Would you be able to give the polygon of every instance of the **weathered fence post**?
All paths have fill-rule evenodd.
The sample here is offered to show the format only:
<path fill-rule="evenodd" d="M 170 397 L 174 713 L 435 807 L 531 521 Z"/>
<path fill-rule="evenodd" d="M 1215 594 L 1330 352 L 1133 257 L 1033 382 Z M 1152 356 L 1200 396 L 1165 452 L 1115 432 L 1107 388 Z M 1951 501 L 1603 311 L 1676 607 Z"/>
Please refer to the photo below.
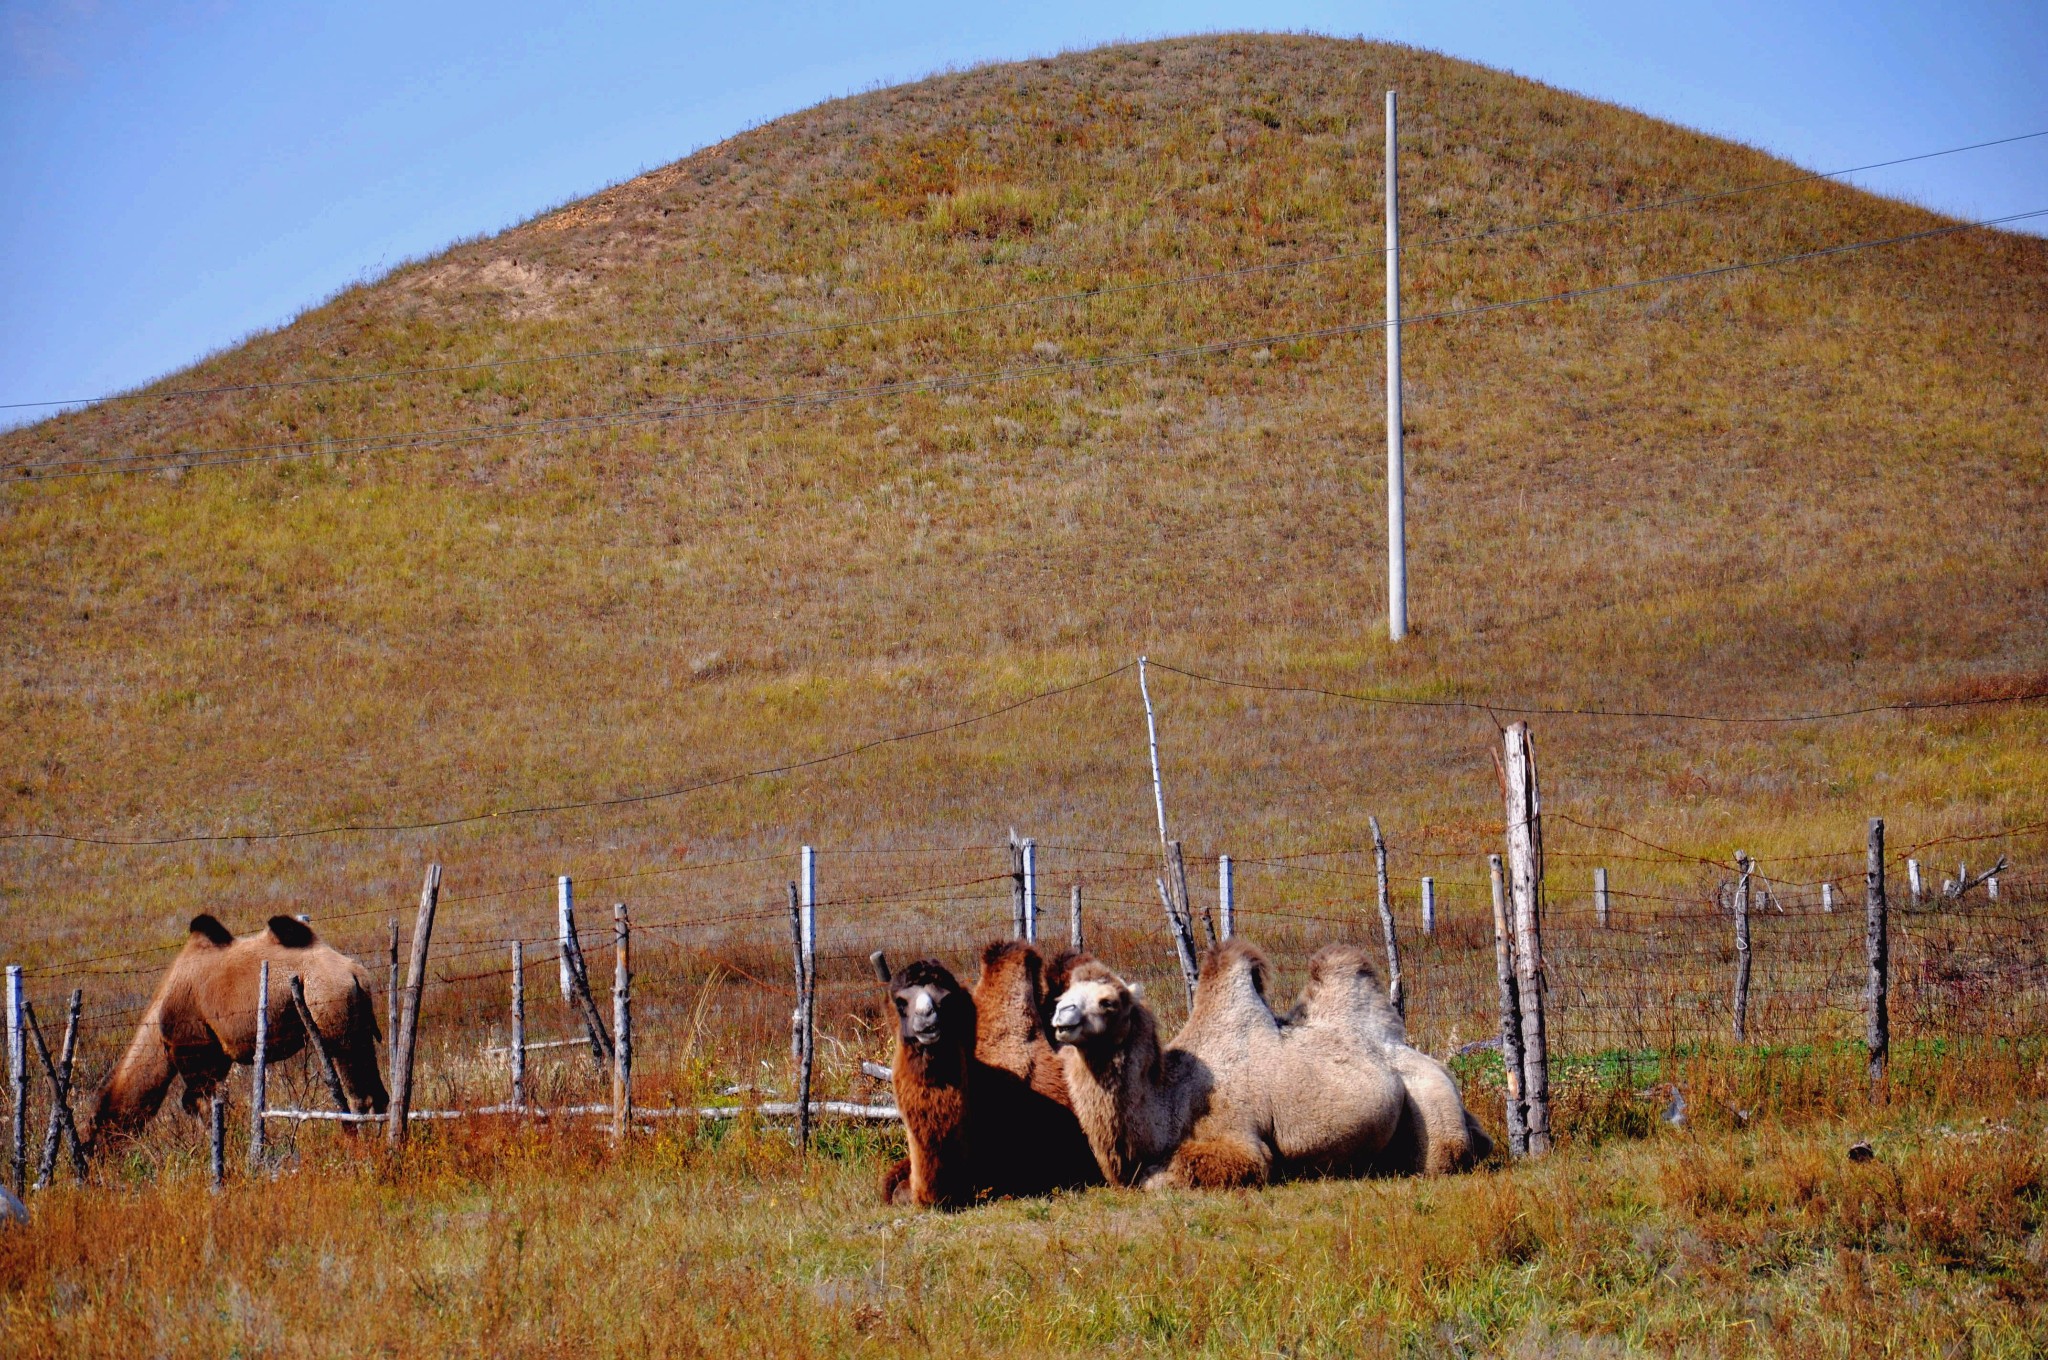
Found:
<path fill-rule="evenodd" d="M 10 1089 L 12 1098 L 12 1121 L 10 1150 L 10 1185 L 17 1197 L 25 1193 L 27 1169 L 28 1079 L 24 1017 L 23 971 L 20 965 L 8 965 L 6 969 L 6 1018 Z"/>
<path fill-rule="evenodd" d="M 387 1135 L 393 1147 L 402 1147 L 407 1141 L 419 1019 L 430 943 L 442 877 L 442 866 L 433 862 L 426 871 L 412 942 L 399 1032 L 396 1041 L 396 1078 L 390 1092 Z"/>
<path fill-rule="evenodd" d="M 1821 901 L 1822 911 L 1827 914 L 1833 914 L 1834 908 L 1833 883 L 1824 880 L 1821 884 Z"/>
<path fill-rule="evenodd" d="M 81 1184 L 86 1179 L 87 1165 L 81 1141 L 72 1120 L 67 1098 L 68 1075 L 61 1076 L 42 1033 L 32 1006 L 25 1003 L 24 1014 L 28 1031 L 33 1041 L 41 1065 L 53 1089 L 53 1119 L 69 1137 L 76 1173 Z M 42 1177 L 38 1176 L 38 1189 L 42 1184 Z"/>
<path fill-rule="evenodd" d="M 1194 939 L 1193 929 L 1194 915 L 1186 868 L 1182 842 L 1175 840 L 1168 844 L 1169 885 L 1172 890 L 1181 920 L 1186 923 L 1191 945 Z M 1219 942 L 1216 920 L 1206 905 L 1201 914 L 1207 944 L 1212 948 Z"/>
<path fill-rule="evenodd" d="M 631 1021 L 631 947 L 628 909 L 623 901 L 614 906 L 615 950 L 615 978 L 613 994 L 613 1027 L 614 1049 L 613 1080 L 613 1134 L 615 1141 L 622 1140 L 629 1134 L 632 1116 Z"/>
<path fill-rule="evenodd" d="M 1226 940 L 1234 936 L 1234 918 L 1235 910 L 1233 865 L 1230 855 L 1220 854 L 1218 859 L 1219 908 L 1221 937 Z"/>
<path fill-rule="evenodd" d="M 1752 965 L 1750 923 L 1753 863 L 1744 852 L 1736 851 L 1735 862 L 1739 875 L 1734 897 L 1735 975 L 1733 997 L 1733 1033 L 1736 1043 L 1747 1042 L 1747 1017 Z"/>
<path fill-rule="evenodd" d="M 338 1112 L 349 1113 L 350 1107 L 337 1073 L 332 1057 L 316 1025 L 304 992 L 302 980 L 298 974 L 291 974 L 288 984 L 291 1000 L 305 1033 L 307 1045 L 312 1054 Z M 344 1123 L 344 1130 L 353 1134 L 355 1126 Z"/>
<path fill-rule="evenodd" d="M 1914 858 L 1909 857 L 1906 861 L 1908 872 L 1910 899 L 1915 906 L 1921 903 L 1923 896 L 1923 884 L 1919 862 Z"/>
<path fill-rule="evenodd" d="M 41 1189 L 53 1182 L 56 1160 L 63 1142 L 68 1136 L 80 1182 L 85 1179 L 87 1169 L 84 1153 L 72 1117 L 69 1104 L 78 1030 L 82 1012 L 82 989 L 74 989 L 70 999 L 60 1061 L 53 1075 L 53 1101 L 35 1179 L 35 1188 Z"/>
<path fill-rule="evenodd" d="M 791 1059 L 793 1063 L 801 1064 L 803 1049 L 803 1002 L 806 982 L 803 937 L 803 914 L 801 902 L 801 890 L 796 880 L 788 880 L 787 894 L 791 935 L 794 990 L 794 1002 L 790 1022 Z"/>
<path fill-rule="evenodd" d="M 226 1166 L 225 1147 L 227 1088 L 224 1081 L 216 1085 L 209 1103 L 209 1153 L 211 1189 L 217 1193 L 224 1187 Z"/>
<path fill-rule="evenodd" d="M 1611 913 L 1611 904 L 1608 871 L 1605 867 L 1595 867 L 1594 872 L 1594 902 L 1598 927 L 1605 929 L 1610 925 Z"/>
<path fill-rule="evenodd" d="M 1434 880 L 1432 876 L 1424 876 L 1420 879 L 1422 932 L 1427 937 L 1434 935 L 1436 921 L 1436 909 Z"/>
<path fill-rule="evenodd" d="M 1528 1154 L 1526 1112 L 1523 1090 L 1521 1020 L 1512 935 L 1506 906 L 1501 855 L 1489 855 L 1491 897 L 1494 920 L 1496 969 L 1499 992 L 1499 1024 L 1505 1091 L 1505 1118 L 1510 1154 L 1518 1159 Z"/>
<path fill-rule="evenodd" d="M 267 1106 L 268 1018 L 269 992 L 269 960 L 260 961 L 256 996 L 255 1029 L 252 1074 L 251 1123 L 248 1154 L 251 1171 L 262 1170 L 265 1153 L 265 1118 Z"/>
<path fill-rule="evenodd" d="M 1504 733 L 1504 764 L 1509 880 L 1516 944 L 1517 998 L 1521 1016 L 1528 1150 L 1533 1157 L 1545 1154 L 1551 1149 L 1546 1032 L 1542 981 L 1544 968 L 1540 929 L 1540 903 L 1542 888 L 1542 856 L 1539 789 L 1529 729 L 1525 721 L 1510 725 Z"/>
<path fill-rule="evenodd" d="M 1986 878 L 1985 883 L 1987 891 L 1987 900 L 1994 901 L 1998 900 L 1999 892 L 1999 881 L 1998 874 L 1994 872 Z"/>
<path fill-rule="evenodd" d="M 1180 966 L 1189 1003 L 1192 1007 L 1198 981 L 1198 967 L 1192 925 L 1176 906 L 1173 892 L 1165 876 L 1155 880 L 1166 916 Z"/>
<path fill-rule="evenodd" d="M 396 1051 L 395 1042 L 399 1027 L 401 1015 L 399 960 L 400 933 L 398 917 L 394 914 L 389 919 L 387 1018 L 385 1028 L 387 1067 L 386 1075 L 387 1087 L 396 1080 Z"/>
<path fill-rule="evenodd" d="M 1027 838 L 1021 848 L 1022 900 L 1022 938 L 1026 941 L 1035 943 L 1038 937 L 1038 919 L 1035 841 Z"/>
<path fill-rule="evenodd" d="M 580 1013 L 589 1039 L 593 1060 L 601 1077 L 606 1073 L 614 1057 L 614 1044 L 597 1009 L 590 987 L 587 964 L 582 952 L 574 917 L 569 877 L 563 876 L 560 881 L 560 897 L 558 907 L 562 954 L 567 966 L 569 995 L 572 1007 Z"/>
<path fill-rule="evenodd" d="M 1867 957 L 1867 1043 L 1872 1094 L 1877 1095 L 1883 1081 L 1889 1046 L 1888 986 L 1888 906 L 1886 896 L 1884 852 L 1884 819 L 1874 818 L 1869 820 L 1866 863 Z"/>
<path fill-rule="evenodd" d="M 1024 842 L 1017 837 L 1014 829 L 1010 832 L 1009 847 L 1011 864 L 1012 916 L 1011 926 L 1013 939 L 1026 939 L 1026 882 Z"/>
<path fill-rule="evenodd" d="M 816 933 L 817 880 L 816 871 L 816 853 L 813 847 L 803 846 L 801 852 L 801 943 L 803 987 L 800 999 L 802 1040 L 797 1098 L 799 1148 L 807 1153 L 811 1128 L 812 1077 L 815 1051 Z"/>
<path fill-rule="evenodd" d="M 523 941 L 513 940 L 512 945 L 511 981 L 511 1105 L 516 1110 L 524 1109 L 526 1081 L 526 1042 Z"/>
<path fill-rule="evenodd" d="M 580 1005 L 577 993 L 575 972 L 577 949 L 572 877 L 568 875 L 559 875 L 557 885 L 557 914 L 559 979 L 563 1000 L 573 1008 Z"/>
<path fill-rule="evenodd" d="M 1077 952 L 1085 949 L 1085 941 L 1083 917 L 1082 888 L 1078 882 L 1071 886 L 1069 924 L 1069 940 L 1070 948 Z"/>
<path fill-rule="evenodd" d="M 1387 847 L 1375 815 L 1368 817 L 1373 842 L 1376 873 L 1376 899 L 1383 932 L 1388 974 L 1388 998 L 1395 1011 L 1405 1019 L 1405 999 L 1396 926 L 1390 900 Z"/>

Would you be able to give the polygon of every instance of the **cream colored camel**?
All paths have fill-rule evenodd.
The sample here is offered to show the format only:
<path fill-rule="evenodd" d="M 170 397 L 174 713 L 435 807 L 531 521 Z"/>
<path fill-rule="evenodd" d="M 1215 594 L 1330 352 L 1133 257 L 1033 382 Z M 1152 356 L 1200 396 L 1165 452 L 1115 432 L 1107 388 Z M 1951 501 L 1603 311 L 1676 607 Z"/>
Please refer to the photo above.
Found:
<path fill-rule="evenodd" d="M 1310 979 L 1289 1019 L 1290 1038 L 1333 1026 L 1360 1042 L 1379 1046 L 1388 1064 L 1401 1079 L 1404 1092 L 1402 1119 L 1394 1137 L 1374 1155 L 1354 1164 L 1352 1169 L 1405 1173 L 1440 1174 L 1465 1169 L 1490 1154 L 1493 1143 L 1467 1112 L 1453 1077 L 1438 1061 L 1407 1044 L 1404 1022 L 1389 1003 L 1366 949 L 1350 943 L 1326 946 L 1311 959 Z"/>
<path fill-rule="evenodd" d="M 1331 1013 L 1358 1002 L 1348 989 L 1312 987 L 1299 1023 L 1283 1024 L 1266 999 L 1267 962 L 1255 947 L 1234 939 L 1205 955 L 1190 1019 L 1171 1044 L 1161 1048 L 1155 1018 L 1119 976 L 1095 959 L 1073 965 L 1052 1016 L 1074 1108 L 1106 1177 L 1116 1184 L 1210 1186 L 1262 1184 L 1278 1173 L 1366 1165 L 1386 1150 L 1400 1128 L 1407 1094 L 1368 1018 Z"/>
<path fill-rule="evenodd" d="M 187 942 L 161 982 L 126 1051 L 97 1098 L 89 1141 L 97 1144 L 102 1134 L 133 1134 L 156 1113 L 174 1077 L 183 1077 L 182 1106 L 189 1112 L 205 1101 L 234 1064 L 253 1063 L 259 965 L 270 962 L 266 1050 L 270 1061 L 291 1057 L 305 1045 L 305 1032 L 289 994 L 289 977 L 300 976 L 313 1021 L 333 1059 L 354 1112 L 384 1112 L 388 1101 L 375 1053 L 379 1035 L 369 973 L 358 963 L 318 940 L 311 927 L 289 916 L 273 917 L 261 933 L 235 938 L 214 916 L 202 914 L 192 921 Z"/>

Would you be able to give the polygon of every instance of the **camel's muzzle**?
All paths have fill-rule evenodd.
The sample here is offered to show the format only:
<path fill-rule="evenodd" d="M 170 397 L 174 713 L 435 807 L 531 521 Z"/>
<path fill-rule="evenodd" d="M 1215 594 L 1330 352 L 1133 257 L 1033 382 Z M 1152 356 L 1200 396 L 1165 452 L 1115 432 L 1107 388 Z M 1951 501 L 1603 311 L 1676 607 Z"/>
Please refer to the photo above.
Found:
<path fill-rule="evenodd" d="M 1056 1041 L 1064 1043 L 1072 1043 L 1081 1037 L 1083 1030 L 1083 1009 L 1076 1003 L 1067 1002 L 1057 1006 L 1051 1021 L 1051 1029 Z"/>

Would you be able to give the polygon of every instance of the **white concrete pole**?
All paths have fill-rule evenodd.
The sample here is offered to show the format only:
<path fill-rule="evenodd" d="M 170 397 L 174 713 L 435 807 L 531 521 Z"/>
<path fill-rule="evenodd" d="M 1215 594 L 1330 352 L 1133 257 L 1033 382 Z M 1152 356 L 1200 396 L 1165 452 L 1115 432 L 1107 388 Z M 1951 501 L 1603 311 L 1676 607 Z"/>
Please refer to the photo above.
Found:
<path fill-rule="evenodd" d="M 1386 350 L 1387 362 L 1386 395 L 1388 532 L 1388 627 L 1390 641 L 1403 640 L 1407 631 L 1407 578 L 1405 556 L 1405 466 L 1402 427 L 1401 364 L 1401 322 L 1397 155 L 1397 94 L 1389 89 L 1385 106 L 1385 182 Z"/>
<path fill-rule="evenodd" d="M 1234 912 L 1235 904 L 1233 867 L 1231 857 L 1227 854 L 1218 856 L 1220 922 L 1222 938 L 1229 939 L 1234 935 Z"/>
<path fill-rule="evenodd" d="M 577 998 L 576 982 L 574 972 L 574 944 L 573 887 L 570 875 L 561 875 L 558 879 L 558 956 L 560 989 L 565 1002 L 574 1005 Z"/>

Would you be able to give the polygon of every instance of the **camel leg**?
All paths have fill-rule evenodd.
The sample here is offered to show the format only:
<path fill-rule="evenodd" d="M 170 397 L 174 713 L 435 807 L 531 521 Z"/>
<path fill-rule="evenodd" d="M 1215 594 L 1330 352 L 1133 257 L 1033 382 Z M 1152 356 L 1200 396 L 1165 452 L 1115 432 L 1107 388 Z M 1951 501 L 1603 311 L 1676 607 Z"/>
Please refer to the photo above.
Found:
<path fill-rule="evenodd" d="M 1192 1138 L 1182 1144 L 1166 1168 L 1146 1182 L 1147 1188 L 1178 1186 L 1190 1188 L 1233 1188 L 1262 1186 L 1271 1175 L 1271 1152 L 1263 1143 L 1229 1136 L 1203 1138 Z"/>
<path fill-rule="evenodd" d="M 226 1052 L 216 1043 L 178 1047 L 173 1054 L 173 1066 L 184 1081 L 179 1106 L 188 1114 L 197 1114 L 202 1104 L 209 1102 L 213 1093 L 230 1072 L 232 1063 Z"/>
<path fill-rule="evenodd" d="M 337 1074 L 354 1113 L 386 1113 L 388 1108 L 388 1097 L 377 1055 L 377 1031 L 374 1003 L 359 985 L 350 990 L 346 1031 L 327 1041 L 336 1063 Z"/>

